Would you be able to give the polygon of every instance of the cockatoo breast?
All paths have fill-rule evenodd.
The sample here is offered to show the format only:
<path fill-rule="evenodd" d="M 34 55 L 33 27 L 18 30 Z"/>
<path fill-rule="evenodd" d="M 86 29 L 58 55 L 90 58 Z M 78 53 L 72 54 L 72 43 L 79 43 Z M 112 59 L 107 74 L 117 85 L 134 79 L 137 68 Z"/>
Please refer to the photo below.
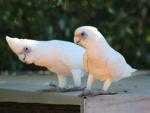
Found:
<path fill-rule="evenodd" d="M 107 68 L 106 62 L 106 58 L 105 57 L 103 58 L 102 59 L 100 54 L 95 52 L 89 52 L 91 51 L 87 52 L 88 62 L 87 60 L 88 64 L 88 71 L 97 79 L 101 80 L 105 80 L 109 78 L 110 79 L 112 79 L 112 77 L 111 77 Z M 91 53 L 92 55 L 93 56 L 90 55 Z"/>

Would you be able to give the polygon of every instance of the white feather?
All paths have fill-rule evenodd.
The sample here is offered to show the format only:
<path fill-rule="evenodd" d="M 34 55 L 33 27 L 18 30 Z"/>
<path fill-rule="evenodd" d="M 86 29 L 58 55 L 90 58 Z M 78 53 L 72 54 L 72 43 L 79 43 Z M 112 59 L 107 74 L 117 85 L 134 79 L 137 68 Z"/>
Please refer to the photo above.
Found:
<path fill-rule="evenodd" d="M 84 74 L 83 61 L 83 57 L 85 50 L 85 49 L 81 47 L 70 42 L 56 40 L 48 41 L 39 41 L 23 39 L 13 38 L 7 36 L 6 39 L 10 47 L 18 56 L 20 60 L 26 63 L 30 64 L 32 63 L 36 65 L 46 67 L 48 70 L 57 74 L 59 81 L 59 86 L 62 87 L 60 86 L 64 87 L 66 83 L 64 83 L 66 80 L 61 77 L 71 76 L 73 75 L 74 81 L 76 86 L 80 86 L 81 84 L 81 78 Z M 22 48 L 27 47 L 31 48 L 31 52 L 30 53 L 26 55 L 26 59 L 24 60 L 23 61 L 24 55 L 25 54 L 18 54 L 24 49 Z"/>
<path fill-rule="evenodd" d="M 87 52 L 85 53 L 87 57 L 87 60 L 86 67 L 89 73 L 88 82 L 90 83 L 87 83 L 87 88 L 90 89 L 92 84 L 94 80 L 92 79 L 97 79 L 103 81 L 104 81 L 103 91 L 107 91 L 112 81 L 117 81 L 124 78 L 131 76 L 133 72 L 137 71 L 129 65 L 127 63 L 122 55 L 118 52 L 111 48 L 103 36 L 97 29 L 90 26 L 83 26 L 76 29 L 75 34 L 74 41 L 76 42 L 77 38 L 79 44 L 86 48 Z M 86 37 L 82 37 L 81 33 L 84 32 L 86 33 Z M 91 77 L 92 76 L 94 77 Z"/>

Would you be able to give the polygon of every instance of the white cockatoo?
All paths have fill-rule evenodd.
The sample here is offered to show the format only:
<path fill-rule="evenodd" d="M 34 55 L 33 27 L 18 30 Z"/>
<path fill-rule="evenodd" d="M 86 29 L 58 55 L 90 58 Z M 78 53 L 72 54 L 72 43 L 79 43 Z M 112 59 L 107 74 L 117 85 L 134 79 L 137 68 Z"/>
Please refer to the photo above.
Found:
<path fill-rule="evenodd" d="M 107 42 L 103 36 L 97 29 L 97 28 L 90 26 L 81 26 L 75 30 L 74 37 L 74 41 L 75 43 L 83 46 L 86 50 L 84 57 L 84 66 L 85 70 L 89 73 L 87 83 L 87 89 L 90 93 L 91 87 L 95 79 L 99 80 L 104 82 L 103 87 L 103 91 L 108 94 L 108 90 L 110 86 L 113 81 L 117 81 L 124 78 L 131 76 L 133 72 L 137 71 L 129 65 L 121 54 L 112 48 L 110 46 Z M 87 91 L 86 92 L 87 94 Z"/>
<path fill-rule="evenodd" d="M 58 78 L 58 89 L 60 89 L 62 91 L 67 88 L 66 87 L 67 83 L 66 82 L 66 77 L 69 76 L 73 76 L 74 86 L 71 90 L 80 90 L 81 84 L 81 79 L 84 74 L 85 74 L 83 66 L 83 58 L 85 51 L 85 49 L 75 44 L 70 42 L 57 40 L 45 41 L 38 41 L 34 40 L 24 39 L 13 38 L 6 36 L 6 40 L 9 46 L 12 50 L 19 58 L 22 62 L 29 64 L 34 64 L 38 66 L 46 67 L 49 71 L 56 73 Z"/>

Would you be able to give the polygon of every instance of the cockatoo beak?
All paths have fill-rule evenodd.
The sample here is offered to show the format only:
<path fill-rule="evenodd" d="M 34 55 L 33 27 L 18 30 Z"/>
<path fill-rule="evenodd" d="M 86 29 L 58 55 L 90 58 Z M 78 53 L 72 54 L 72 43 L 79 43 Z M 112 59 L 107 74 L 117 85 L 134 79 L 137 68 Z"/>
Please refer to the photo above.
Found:
<path fill-rule="evenodd" d="M 74 43 L 79 44 L 81 40 L 80 33 L 75 33 L 74 39 Z"/>
<path fill-rule="evenodd" d="M 6 36 L 6 40 L 9 46 L 12 50 L 14 53 L 18 54 L 22 51 L 22 47 L 20 43 L 20 40 L 16 38 L 12 38 L 8 36 Z"/>

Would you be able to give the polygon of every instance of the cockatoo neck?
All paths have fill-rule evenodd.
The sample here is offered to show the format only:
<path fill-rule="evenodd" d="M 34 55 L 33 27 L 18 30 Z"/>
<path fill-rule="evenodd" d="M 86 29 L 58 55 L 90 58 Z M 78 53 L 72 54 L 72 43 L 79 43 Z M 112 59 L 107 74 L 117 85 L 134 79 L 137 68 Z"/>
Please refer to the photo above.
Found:
<path fill-rule="evenodd" d="M 32 55 L 33 59 L 33 62 L 31 62 L 37 65 L 41 65 L 40 62 L 41 64 L 42 54 L 40 50 L 42 49 L 40 49 L 42 45 L 40 41 L 35 41 L 33 42 L 32 42 L 34 46 L 35 51 L 34 52 Z"/>
<path fill-rule="evenodd" d="M 91 38 L 91 39 L 88 45 L 87 44 L 87 49 L 94 49 L 99 48 L 101 52 L 102 51 L 105 51 L 109 49 L 110 47 L 106 40 L 105 39 L 102 35 L 103 34 L 97 33 Z"/>
<path fill-rule="evenodd" d="M 36 50 L 33 55 L 33 60 L 34 58 L 33 63 L 34 64 L 40 66 L 46 67 L 48 65 L 47 58 L 48 56 L 49 58 L 47 48 L 45 48 L 46 46 L 45 47 L 45 42 L 43 41 L 37 41 Z"/>

